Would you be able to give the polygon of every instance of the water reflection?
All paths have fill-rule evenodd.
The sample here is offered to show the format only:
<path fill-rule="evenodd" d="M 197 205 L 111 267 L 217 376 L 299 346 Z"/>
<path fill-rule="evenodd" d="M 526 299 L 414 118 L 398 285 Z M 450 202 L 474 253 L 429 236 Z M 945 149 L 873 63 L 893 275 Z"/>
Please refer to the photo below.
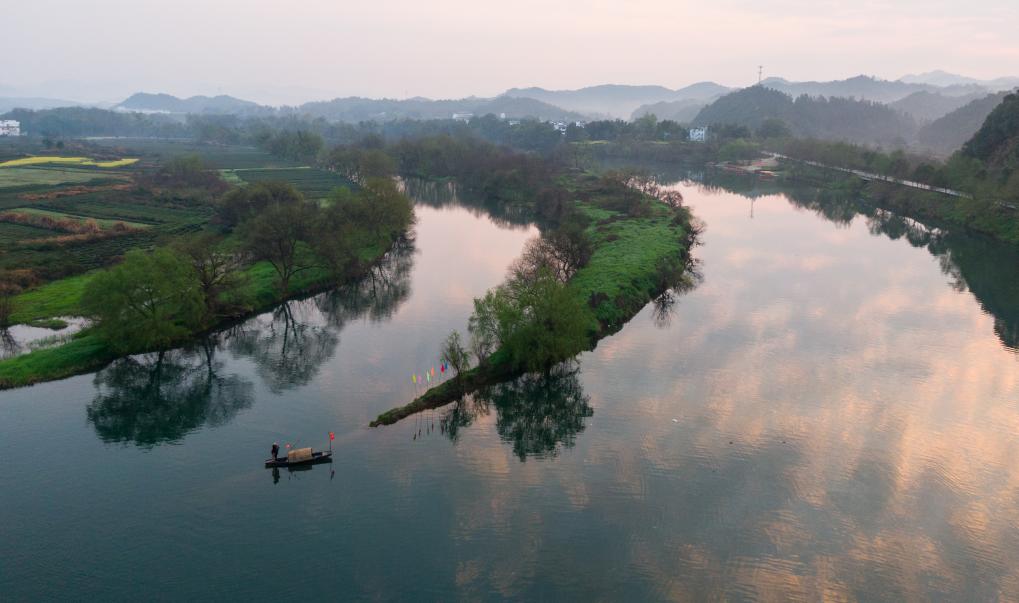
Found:
<path fill-rule="evenodd" d="M 851 191 L 769 180 L 711 170 L 693 172 L 681 166 L 654 166 L 649 169 L 663 185 L 687 182 L 706 195 L 720 190 L 735 193 L 751 199 L 766 195 L 781 194 L 795 206 L 809 211 L 841 228 L 848 228 L 860 215 L 864 218 L 871 233 L 895 240 L 904 239 L 913 247 L 924 248 L 937 258 L 942 271 L 950 278 L 950 285 L 957 290 L 971 292 L 983 309 L 994 318 L 994 331 L 1004 346 L 1019 351 L 1019 296 L 1019 247 L 945 225 L 931 225 L 878 208 Z"/>
<path fill-rule="evenodd" d="M 534 223 L 534 216 L 524 206 L 493 199 L 473 191 L 463 189 L 451 181 L 441 182 L 413 179 L 403 180 L 404 191 L 420 204 L 435 208 L 464 208 L 476 217 L 486 217 L 501 228 L 525 228 Z"/>
<path fill-rule="evenodd" d="M 937 258 L 942 271 L 949 277 L 951 286 L 959 291 L 970 291 L 984 310 L 994 318 L 994 331 L 1003 344 L 1013 350 L 1019 349 L 1019 281 L 1019 248 L 984 236 L 968 233 L 955 228 L 932 226 L 873 206 L 855 198 L 808 187 L 796 187 L 784 191 L 787 198 L 795 205 L 812 211 L 819 216 L 836 223 L 851 221 L 856 215 L 864 215 L 871 234 L 886 236 L 893 240 L 905 239 L 913 247 L 925 249 Z"/>
<path fill-rule="evenodd" d="M 442 432 L 454 442 L 459 440 L 462 429 L 469 426 L 480 416 L 488 415 L 493 407 L 497 411 L 496 430 L 502 440 L 511 444 L 514 454 L 523 462 L 529 457 L 556 457 L 562 449 L 572 447 L 585 427 L 585 419 L 593 415 L 593 410 L 578 378 L 581 366 L 575 361 L 568 361 L 557 366 L 548 372 L 528 374 L 513 381 L 486 388 L 463 400 L 456 402 L 447 410 L 440 423 Z"/>
<path fill-rule="evenodd" d="M 400 305 L 411 296 L 411 276 L 415 251 L 414 238 L 405 238 L 398 241 L 383 262 L 369 269 L 369 274 L 357 283 L 335 289 L 314 298 L 316 307 L 326 318 L 330 326 L 340 330 L 350 321 L 366 316 L 371 322 L 381 322 L 391 318 Z"/>
<path fill-rule="evenodd" d="M 178 441 L 192 431 L 204 425 L 215 426 L 228 422 L 241 410 L 250 407 L 253 401 L 253 385 L 236 374 L 221 375 L 222 363 L 216 360 L 217 341 L 207 339 L 195 347 L 121 359 L 96 374 L 94 380 L 98 393 L 86 410 L 87 419 L 104 442 L 132 442 L 141 447 L 151 447 L 161 443 Z"/>
<path fill-rule="evenodd" d="M 230 332 L 228 342 L 229 349 L 238 357 L 246 357 L 253 360 L 258 374 L 273 393 L 279 393 L 287 389 L 307 384 L 315 377 L 323 364 L 333 355 L 340 338 L 335 330 L 324 324 L 316 324 L 319 317 L 312 300 L 286 302 L 275 309 L 268 318 L 260 317 L 243 324 Z"/>
<path fill-rule="evenodd" d="M 255 362 L 257 372 L 273 393 L 305 385 L 313 380 L 322 366 L 334 355 L 342 328 L 350 321 L 366 316 L 375 321 L 387 320 L 409 296 L 411 291 L 410 280 L 416 248 L 412 237 L 397 242 L 391 251 L 359 281 L 304 300 L 293 300 L 282 304 L 269 314 L 251 320 L 231 330 L 228 336 L 228 347 L 238 357 L 249 358 Z"/>
<path fill-rule="evenodd" d="M 237 375 L 221 375 L 223 364 L 216 357 L 225 350 L 237 357 L 253 360 L 257 374 L 274 394 L 310 383 L 325 363 L 334 356 L 342 328 L 350 321 L 365 316 L 374 321 L 387 320 L 410 295 L 410 277 L 415 250 L 413 239 L 398 241 L 392 251 L 360 281 L 304 300 L 291 300 L 265 314 L 211 336 L 187 348 L 121 359 L 96 374 L 94 381 L 97 391 L 96 397 L 86 410 L 87 418 L 104 441 L 131 442 L 144 447 L 177 441 L 198 428 L 224 424 L 253 403 L 253 384 Z"/>

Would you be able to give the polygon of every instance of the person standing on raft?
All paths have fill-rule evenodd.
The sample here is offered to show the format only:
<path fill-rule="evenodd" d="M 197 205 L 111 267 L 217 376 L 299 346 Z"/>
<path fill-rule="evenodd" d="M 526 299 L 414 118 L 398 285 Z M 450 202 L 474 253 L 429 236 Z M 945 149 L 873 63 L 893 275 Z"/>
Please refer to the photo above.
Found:
<path fill-rule="evenodd" d="M 278 458 L 279 446 L 277 442 L 272 443 L 271 452 L 271 456 L 273 460 L 277 460 Z"/>

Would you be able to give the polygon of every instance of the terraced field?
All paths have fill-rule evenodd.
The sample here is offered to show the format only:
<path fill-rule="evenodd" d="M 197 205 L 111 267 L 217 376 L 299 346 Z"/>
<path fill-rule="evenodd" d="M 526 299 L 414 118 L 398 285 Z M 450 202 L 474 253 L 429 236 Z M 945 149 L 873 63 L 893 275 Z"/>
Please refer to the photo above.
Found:
<path fill-rule="evenodd" d="M 138 158 L 123 158 L 115 160 L 98 160 L 85 157 L 43 156 L 29 156 L 0 162 L 0 168 L 20 167 L 51 164 L 64 165 L 92 166 L 100 168 L 116 168 L 129 166 L 137 162 Z"/>
<path fill-rule="evenodd" d="M 206 144 L 193 141 L 175 140 L 127 139 L 100 139 L 89 141 L 99 146 L 116 150 L 118 154 L 142 157 L 142 164 L 149 164 L 165 158 L 182 155 L 200 155 L 208 167 L 218 170 L 275 167 L 294 167 L 300 164 L 288 160 L 279 158 L 255 147 Z"/>
<path fill-rule="evenodd" d="M 151 227 L 151 224 L 139 222 L 135 222 L 119 219 L 109 219 L 97 218 L 93 215 L 89 215 L 78 213 L 69 213 L 44 209 L 37 207 L 17 207 L 8 211 L 17 213 L 43 216 L 51 218 L 55 220 L 68 219 L 78 221 L 82 221 L 86 219 L 93 219 L 102 229 L 112 228 L 119 223 L 130 228 L 142 229 Z"/>
<path fill-rule="evenodd" d="M 59 186 L 65 184 L 91 184 L 115 180 L 119 177 L 92 169 L 57 168 L 37 167 L 6 167 L 0 169 L 0 190 L 13 189 L 29 190 L 35 188 Z"/>
<path fill-rule="evenodd" d="M 327 197 L 335 188 L 343 186 L 353 188 L 354 184 L 344 177 L 334 172 L 308 167 L 280 168 L 238 169 L 228 171 L 231 175 L 247 183 L 253 183 L 269 181 L 283 181 L 291 183 L 309 199 L 322 199 Z"/>

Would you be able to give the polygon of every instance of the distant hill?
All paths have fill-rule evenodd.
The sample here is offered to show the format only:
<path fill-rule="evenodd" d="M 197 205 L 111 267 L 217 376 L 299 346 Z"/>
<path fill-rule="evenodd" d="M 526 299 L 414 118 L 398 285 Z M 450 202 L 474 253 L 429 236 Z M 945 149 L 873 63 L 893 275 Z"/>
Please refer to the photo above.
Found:
<path fill-rule="evenodd" d="M 886 103 L 894 102 L 920 91 L 936 92 L 948 96 L 957 96 L 986 91 L 980 85 L 972 84 L 941 87 L 928 84 L 883 80 L 868 76 L 861 75 L 847 79 L 823 82 L 812 81 L 802 82 L 792 82 L 779 78 L 769 78 L 762 81 L 762 86 L 783 92 L 794 97 L 801 95 L 853 98 Z"/>
<path fill-rule="evenodd" d="M 926 150 L 942 156 L 947 156 L 959 149 L 979 130 L 988 116 L 1003 100 L 1007 93 L 1001 92 L 990 94 L 969 103 L 920 128 L 916 137 L 919 145 Z"/>
<path fill-rule="evenodd" d="M 734 124 L 756 129 L 769 119 L 779 119 L 785 122 L 796 136 L 833 140 L 839 140 L 861 144 L 903 146 L 914 137 L 917 125 L 910 117 L 885 105 L 868 101 L 837 97 L 831 98 L 800 96 L 794 100 L 791 96 L 764 86 L 753 86 L 724 96 L 700 111 L 694 121 L 697 125 Z"/>
<path fill-rule="evenodd" d="M 897 101 L 890 103 L 889 106 L 911 116 L 919 122 L 929 122 L 939 118 L 959 108 L 976 99 L 985 97 L 987 93 L 981 92 L 959 96 L 947 96 L 936 92 L 918 91 Z"/>
<path fill-rule="evenodd" d="M 253 102 L 225 95 L 220 95 L 212 97 L 204 96 L 194 96 L 183 99 L 164 93 L 137 93 L 115 106 L 117 110 L 151 113 L 190 114 L 229 114 L 246 115 L 271 112 L 272 109 Z"/>
<path fill-rule="evenodd" d="M 59 107 L 69 107 L 82 106 L 82 103 L 60 99 L 29 97 L 0 97 L 0 113 L 6 112 L 17 108 L 34 110 L 45 109 L 49 109 Z"/>
<path fill-rule="evenodd" d="M 1019 168 L 1019 93 L 1006 94 L 1003 99 L 991 112 L 972 138 L 965 143 L 962 149 L 964 155 L 977 159 L 994 168 L 1003 168 L 1007 170 Z"/>
<path fill-rule="evenodd" d="M 637 119 L 645 115 L 650 114 L 657 116 L 659 120 L 672 120 L 681 123 L 691 123 L 700 111 L 707 103 L 698 99 L 688 99 L 676 101 L 665 101 L 651 104 L 641 105 L 631 114 L 631 119 Z"/>
<path fill-rule="evenodd" d="M 940 70 L 936 70 L 927 73 L 906 75 L 898 80 L 905 83 L 920 84 L 927 84 L 941 87 L 978 85 L 993 92 L 1008 90 L 1019 87 L 1019 77 L 1005 77 L 988 80 L 982 80 L 950 73 Z"/>
<path fill-rule="evenodd" d="M 586 119 L 585 115 L 529 98 L 498 97 L 493 99 L 472 97 L 454 100 L 432 100 L 423 98 L 401 99 L 372 99 L 357 97 L 349 97 L 306 103 L 293 109 L 298 113 L 331 120 L 348 122 L 373 121 L 387 121 L 401 119 L 449 119 L 455 114 L 471 114 L 479 116 L 491 113 L 497 115 L 505 114 L 507 118 L 575 121 Z"/>
<path fill-rule="evenodd" d="M 515 88 L 507 91 L 501 96 L 531 98 L 570 110 L 593 115 L 605 116 L 627 120 L 637 108 L 647 104 L 695 99 L 705 102 L 732 90 L 713 82 L 701 82 L 675 90 L 661 86 L 601 85 L 572 90 L 548 90 L 541 88 Z"/>

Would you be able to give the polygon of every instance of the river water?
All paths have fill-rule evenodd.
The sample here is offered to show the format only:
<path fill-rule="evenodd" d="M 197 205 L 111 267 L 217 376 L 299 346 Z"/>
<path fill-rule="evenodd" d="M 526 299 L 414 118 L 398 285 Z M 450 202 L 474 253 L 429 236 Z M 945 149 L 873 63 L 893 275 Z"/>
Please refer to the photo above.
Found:
<path fill-rule="evenodd" d="M 535 229 L 432 198 L 418 202 L 416 235 L 365 283 L 280 308 L 189 349 L 123 360 L 97 373 L 0 394 L 0 441 L 7 459 L 0 491 L 0 599 L 81 599 L 513 599 L 980 600 L 1019 598 L 1019 295 L 1019 255 L 1011 248 L 882 214 L 856 215 L 847 204 L 807 191 L 746 190 L 739 193 L 689 182 L 676 185 L 706 227 L 697 255 L 703 280 L 693 289 L 646 308 L 621 331 L 555 373 L 500 386 L 469 403 L 425 413 L 384 429 L 365 427 L 379 412 L 408 401 L 423 387 L 410 380 L 434 366 L 440 341 L 453 328 L 464 330 L 473 298 L 496 284 Z M 291 473 L 261 467 L 272 441 L 325 448 L 332 430 L 337 462 Z"/>

